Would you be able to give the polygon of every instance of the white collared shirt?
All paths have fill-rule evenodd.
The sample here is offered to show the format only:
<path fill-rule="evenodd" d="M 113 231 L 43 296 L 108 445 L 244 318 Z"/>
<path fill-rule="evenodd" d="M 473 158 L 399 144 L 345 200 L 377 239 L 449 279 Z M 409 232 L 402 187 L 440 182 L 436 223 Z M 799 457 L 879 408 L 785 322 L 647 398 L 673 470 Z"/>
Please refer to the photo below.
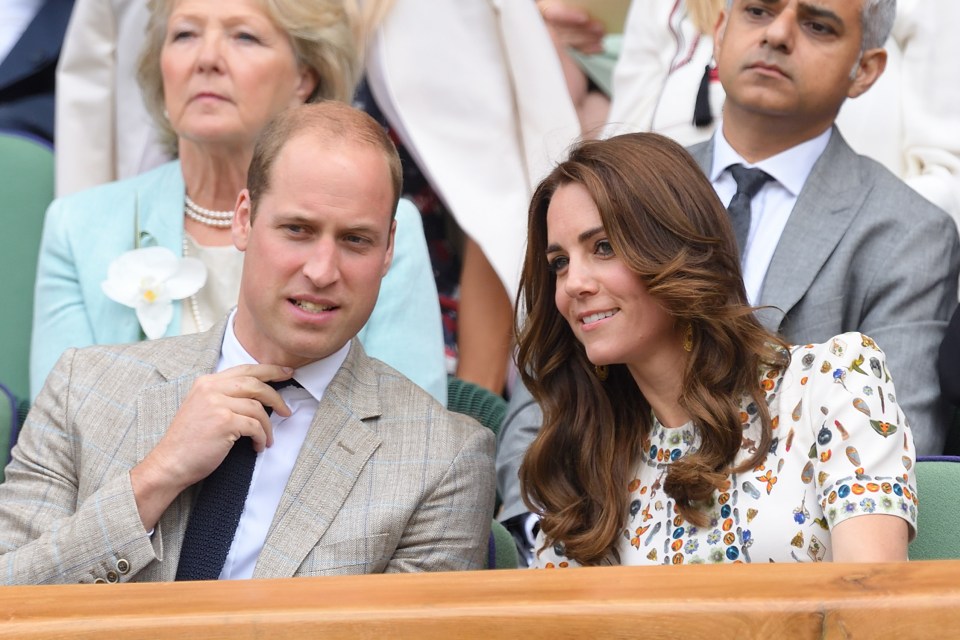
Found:
<path fill-rule="evenodd" d="M 831 136 L 830 128 L 818 136 L 755 164 L 748 163 L 732 148 L 723 135 L 722 122 L 714 136 L 712 169 L 709 177 L 721 201 L 727 207 L 736 193 L 736 182 L 728 168 L 734 164 L 741 164 L 747 168 L 760 168 L 774 178 L 762 186 L 751 202 L 751 219 L 746 244 L 741 259 L 745 287 L 750 304 L 757 304 L 766 274 L 780 238 L 799 195 L 814 165 L 826 148 Z"/>
<path fill-rule="evenodd" d="M 345 360 L 350 348 L 350 342 L 328 357 L 295 370 L 294 377 L 304 388 L 286 387 L 280 393 L 292 413 L 286 418 L 274 412 L 270 417 L 273 428 L 274 444 L 257 455 L 249 490 L 234 538 L 218 579 L 240 579 L 252 577 L 255 566 L 278 506 L 320 402 L 329 384 Z M 236 337 L 233 327 L 236 310 L 228 318 L 217 372 L 243 364 L 256 364 L 256 360 L 245 350 Z"/>

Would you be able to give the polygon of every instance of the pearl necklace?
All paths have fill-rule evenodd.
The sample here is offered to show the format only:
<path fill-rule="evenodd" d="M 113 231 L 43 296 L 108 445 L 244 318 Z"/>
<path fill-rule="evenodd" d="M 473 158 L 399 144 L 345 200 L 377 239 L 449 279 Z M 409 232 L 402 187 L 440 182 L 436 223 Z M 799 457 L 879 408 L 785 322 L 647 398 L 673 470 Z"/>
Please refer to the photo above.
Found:
<path fill-rule="evenodd" d="M 198 297 L 199 291 L 188 297 L 189 306 L 191 310 L 191 314 L 194 320 L 197 332 L 205 331 L 208 328 L 204 322 L 200 311 Z M 185 232 L 182 241 L 183 257 L 189 257 L 189 242 Z"/>
<path fill-rule="evenodd" d="M 186 216 L 202 224 L 216 228 L 226 228 L 231 226 L 234 213 L 233 211 L 216 211 L 202 207 L 196 204 L 189 196 L 185 194 L 185 207 L 184 212 Z"/>

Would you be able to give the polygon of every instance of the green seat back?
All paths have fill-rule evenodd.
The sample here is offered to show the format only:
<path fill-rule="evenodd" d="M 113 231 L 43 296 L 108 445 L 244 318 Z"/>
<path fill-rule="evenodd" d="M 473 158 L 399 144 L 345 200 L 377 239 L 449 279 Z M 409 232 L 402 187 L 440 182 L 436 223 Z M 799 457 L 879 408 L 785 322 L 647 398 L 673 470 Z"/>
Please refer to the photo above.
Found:
<path fill-rule="evenodd" d="M 448 395 L 447 408 L 451 411 L 468 415 L 472 417 L 493 432 L 495 436 L 498 435 L 500 427 L 506 415 L 507 403 L 502 397 L 480 386 L 449 375 L 448 380 Z"/>
<path fill-rule="evenodd" d="M 0 381 L 21 399 L 29 396 L 28 366 L 33 306 L 33 294 L 37 260 L 44 216 L 47 207 L 53 198 L 54 162 L 52 150 L 41 144 L 17 135 L 0 133 L 0 229 L 0 302 Z M 0 442 L 6 443 L 1 434 Z"/>
<path fill-rule="evenodd" d="M 917 488 L 919 497 L 918 528 L 918 535 L 909 547 L 910 560 L 960 559 L 960 457 L 941 456 L 918 460 L 916 467 Z"/>
<path fill-rule="evenodd" d="M 494 558 L 493 569 L 514 569 L 518 568 L 519 558 L 516 544 L 512 536 L 509 532 L 500 522 L 493 520 L 491 526 L 491 531 L 494 547 Z"/>

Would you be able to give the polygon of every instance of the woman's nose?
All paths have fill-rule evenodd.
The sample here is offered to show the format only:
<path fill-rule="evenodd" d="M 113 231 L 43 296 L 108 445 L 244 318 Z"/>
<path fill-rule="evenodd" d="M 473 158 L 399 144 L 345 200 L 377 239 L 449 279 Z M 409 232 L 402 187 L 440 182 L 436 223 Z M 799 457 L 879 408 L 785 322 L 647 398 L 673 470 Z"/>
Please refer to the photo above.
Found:
<path fill-rule="evenodd" d="M 197 62 L 199 69 L 208 71 L 211 70 L 220 70 L 222 65 L 222 35 L 212 31 L 204 34 L 201 41 Z"/>
<path fill-rule="evenodd" d="M 571 259 L 568 265 L 564 284 L 565 292 L 572 297 L 578 297 L 596 292 L 596 281 L 590 268 L 585 264 L 581 262 L 577 262 Z"/>

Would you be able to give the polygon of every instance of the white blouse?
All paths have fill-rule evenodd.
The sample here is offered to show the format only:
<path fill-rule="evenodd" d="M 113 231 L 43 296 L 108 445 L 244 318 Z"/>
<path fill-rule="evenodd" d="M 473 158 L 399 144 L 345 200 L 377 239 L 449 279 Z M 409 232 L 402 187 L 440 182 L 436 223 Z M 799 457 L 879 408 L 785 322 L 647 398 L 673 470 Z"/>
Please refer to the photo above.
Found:
<path fill-rule="evenodd" d="M 186 232 L 184 236 L 187 250 L 185 255 L 198 258 L 203 262 L 207 269 L 207 280 L 203 287 L 194 295 L 182 301 L 181 331 L 183 335 L 205 331 L 223 318 L 237 304 L 244 254 L 232 245 L 216 246 L 201 246 Z"/>

